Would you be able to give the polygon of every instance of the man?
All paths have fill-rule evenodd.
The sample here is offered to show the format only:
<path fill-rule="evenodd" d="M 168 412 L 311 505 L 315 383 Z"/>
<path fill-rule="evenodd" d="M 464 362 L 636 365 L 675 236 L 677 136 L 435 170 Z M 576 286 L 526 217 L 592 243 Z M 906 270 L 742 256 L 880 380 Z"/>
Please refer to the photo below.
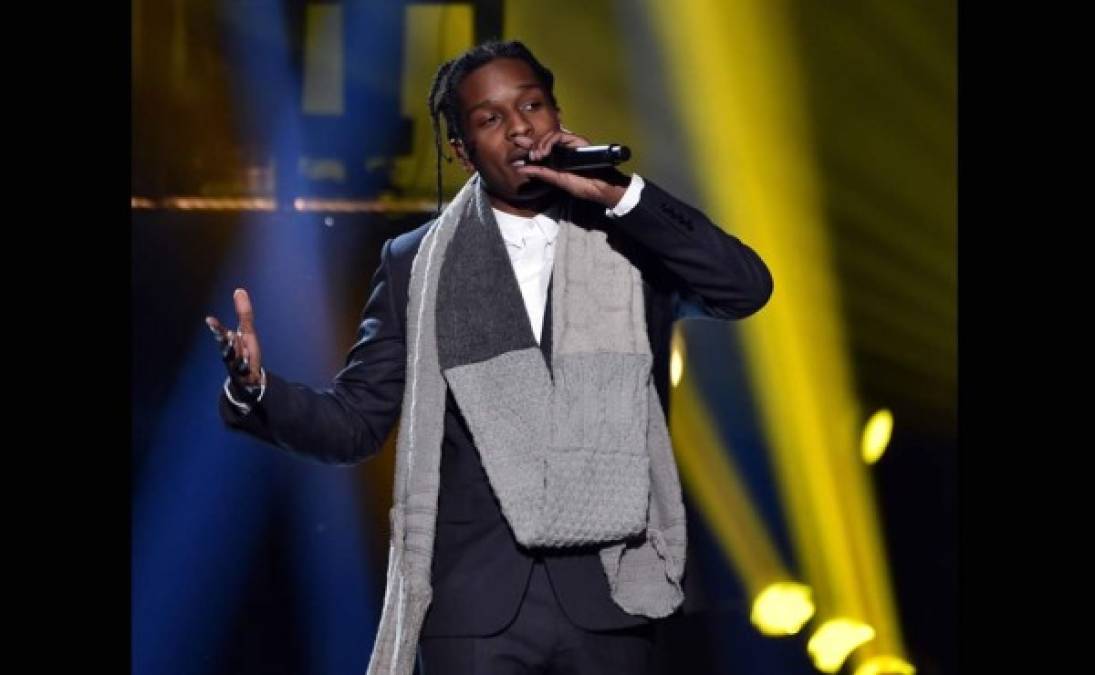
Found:
<path fill-rule="evenodd" d="M 562 128 L 550 72 L 519 42 L 481 44 L 441 67 L 428 97 L 441 163 L 440 119 L 444 117 L 451 148 L 472 177 L 438 218 L 385 244 L 355 344 L 331 389 L 321 392 L 284 381 L 263 368 L 250 299 L 242 288 L 234 296 L 240 327 L 234 333 L 208 317 L 230 366 L 219 408 L 227 424 L 282 447 L 327 462 L 354 463 L 376 452 L 400 417 L 387 590 L 369 672 L 411 673 L 417 651 L 424 673 L 642 673 L 650 668 L 652 620 L 669 615 L 681 605 L 685 541 L 684 508 L 665 424 L 670 334 L 677 300 L 687 296 L 718 318 L 743 318 L 765 305 L 773 287 L 767 268 L 754 251 L 648 181 L 612 170 L 578 174 L 531 165 L 558 145 L 580 147 L 589 141 Z"/>

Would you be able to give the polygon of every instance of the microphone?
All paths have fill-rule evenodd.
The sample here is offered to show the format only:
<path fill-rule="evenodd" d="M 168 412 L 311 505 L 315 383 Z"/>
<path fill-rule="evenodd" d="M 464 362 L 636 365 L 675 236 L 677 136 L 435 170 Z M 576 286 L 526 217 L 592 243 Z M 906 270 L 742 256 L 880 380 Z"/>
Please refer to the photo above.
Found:
<path fill-rule="evenodd" d="M 551 153 L 546 157 L 534 162 L 530 161 L 528 165 L 541 166 L 561 171 L 573 171 L 605 168 L 614 166 L 628 160 L 632 154 L 627 146 L 616 144 L 594 145 L 570 148 L 557 144 L 552 147 Z"/>

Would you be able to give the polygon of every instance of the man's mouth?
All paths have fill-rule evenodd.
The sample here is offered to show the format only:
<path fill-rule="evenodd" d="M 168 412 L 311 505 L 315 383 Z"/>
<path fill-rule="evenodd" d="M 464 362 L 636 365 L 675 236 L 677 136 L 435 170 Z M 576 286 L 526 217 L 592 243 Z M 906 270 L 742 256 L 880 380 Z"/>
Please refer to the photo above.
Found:
<path fill-rule="evenodd" d="M 528 155 L 528 150 L 523 150 L 511 154 L 509 158 L 509 164 L 514 167 L 526 166 Z"/>

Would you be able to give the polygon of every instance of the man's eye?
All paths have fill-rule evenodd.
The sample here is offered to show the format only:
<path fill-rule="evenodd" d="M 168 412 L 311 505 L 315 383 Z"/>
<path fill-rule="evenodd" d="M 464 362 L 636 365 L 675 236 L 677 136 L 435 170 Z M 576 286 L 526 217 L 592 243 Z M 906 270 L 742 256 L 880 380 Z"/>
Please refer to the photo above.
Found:
<path fill-rule="evenodd" d="M 492 113 L 491 115 L 481 118 L 479 122 L 479 127 L 484 127 L 494 123 L 498 120 L 498 116 Z"/>
<path fill-rule="evenodd" d="M 524 107 L 526 110 L 531 111 L 539 109 L 543 105 L 541 101 L 532 101 L 525 104 Z"/>

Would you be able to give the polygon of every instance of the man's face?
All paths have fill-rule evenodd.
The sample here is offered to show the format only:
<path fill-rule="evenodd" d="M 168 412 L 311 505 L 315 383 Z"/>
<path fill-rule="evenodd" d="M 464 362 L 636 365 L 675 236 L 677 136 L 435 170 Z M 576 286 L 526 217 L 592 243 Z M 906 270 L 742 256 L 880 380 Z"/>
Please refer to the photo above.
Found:
<path fill-rule="evenodd" d="M 531 68 L 525 61 L 512 58 L 499 58 L 479 67 L 464 78 L 456 90 L 466 145 L 454 144 L 455 150 L 467 169 L 475 168 L 485 180 L 490 194 L 503 202 L 517 205 L 542 196 L 554 188 L 517 172 L 514 162 L 525 159 L 529 147 L 544 134 L 559 128 L 559 114 Z"/>

